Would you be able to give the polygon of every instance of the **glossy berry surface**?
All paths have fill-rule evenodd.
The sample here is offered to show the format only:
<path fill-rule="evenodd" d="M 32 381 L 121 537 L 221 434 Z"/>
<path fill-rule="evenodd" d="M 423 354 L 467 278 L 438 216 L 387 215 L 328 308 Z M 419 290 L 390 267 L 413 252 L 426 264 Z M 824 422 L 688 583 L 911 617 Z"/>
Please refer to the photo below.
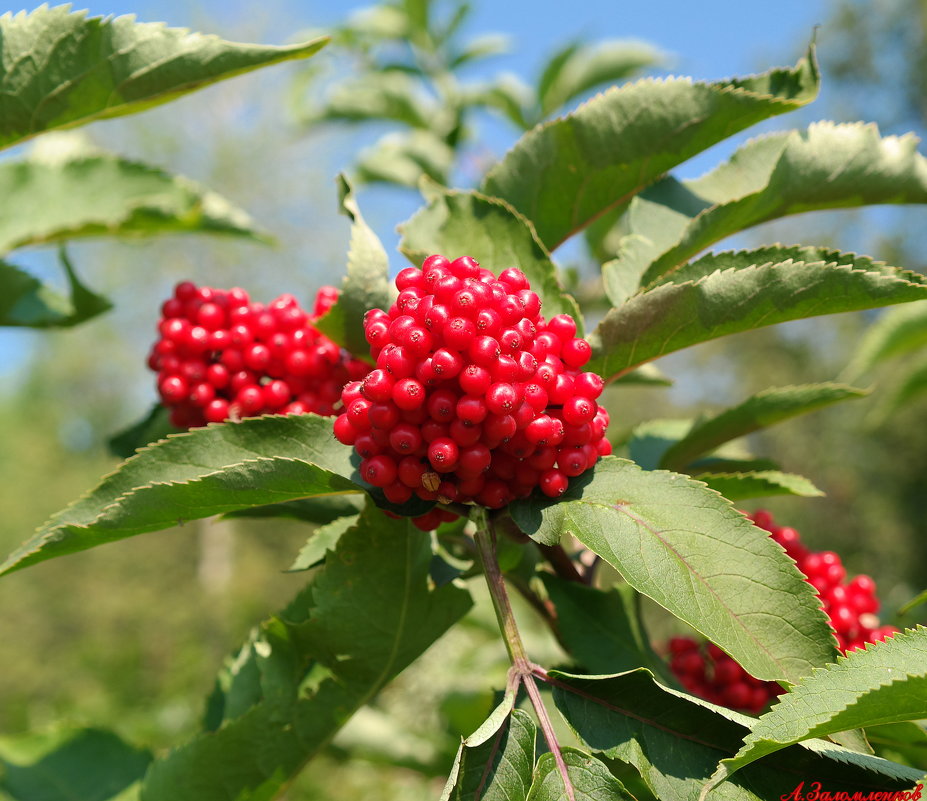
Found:
<path fill-rule="evenodd" d="M 333 416 L 341 406 L 342 389 L 346 382 L 363 377 L 369 368 L 315 329 L 313 322 L 333 305 L 339 293 L 333 286 L 319 289 L 311 315 L 304 311 L 292 295 L 282 295 L 267 305 L 251 302 L 244 289 L 223 290 L 182 281 L 164 304 L 158 327 L 160 338 L 154 345 L 147 361 L 150 368 L 158 373 L 157 386 L 162 403 L 171 410 L 171 423 L 181 429 L 269 413 L 314 413 Z M 355 436 L 343 423 L 337 430 L 346 438 Z M 372 381 L 371 394 L 387 392 Z"/>
<path fill-rule="evenodd" d="M 893 635 L 897 630 L 890 626 L 880 626 L 876 616 L 879 606 L 875 593 L 875 583 L 869 576 L 861 575 L 845 582 L 846 573 L 839 556 L 831 551 L 811 552 L 802 544 L 799 533 L 793 528 L 776 525 L 769 511 L 760 510 L 749 516 L 755 525 L 768 531 L 773 539 L 785 548 L 820 596 L 823 609 L 828 616 L 842 653 L 864 648 L 866 644 L 882 640 Z M 784 691 L 777 683 L 758 680 L 751 676 L 736 662 L 713 643 L 700 642 L 690 637 L 673 637 L 668 644 L 670 669 L 689 692 L 714 703 L 734 709 L 758 713 Z"/>
<path fill-rule="evenodd" d="M 600 456 L 612 452 L 605 434 L 609 421 L 607 412 L 596 402 L 604 387 L 600 376 L 582 371 L 592 352 L 586 341 L 576 337 L 576 322 L 567 315 L 556 315 L 548 321 L 541 315 L 541 301 L 520 269 L 508 268 L 497 277 L 467 256 L 452 261 L 437 255 L 427 258 L 420 269 L 407 267 L 396 276 L 398 299 L 388 310 L 371 309 L 365 316 L 364 331 L 377 367 L 359 386 L 346 386 L 342 398 L 345 411 L 336 423 L 336 436 L 368 459 L 372 440 L 382 444 L 375 457 L 395 464 L 397 478 L 386 496 L 403 497 L 406 487 L 422 500 L 473 502 L 496 509 L 537 489 L 553 498 L 567 491 L 570 479 L 590 469 Z M 435 521 L 427 516 L 422 525 Z"/>

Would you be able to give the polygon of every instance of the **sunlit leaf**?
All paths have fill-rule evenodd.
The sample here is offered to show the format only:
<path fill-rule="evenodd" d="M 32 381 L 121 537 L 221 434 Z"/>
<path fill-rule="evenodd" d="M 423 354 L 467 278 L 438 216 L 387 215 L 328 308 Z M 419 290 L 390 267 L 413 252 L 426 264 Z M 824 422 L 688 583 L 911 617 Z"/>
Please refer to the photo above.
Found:
<path fill-rule="evenodd" d="M 642 283 L 646 285 L 669 272 L 715 242 L 753 225 L 792 214 L 814 210 L 844 208 L 883 203 L 927 203 L 927 159 L 917 153 L 917 137 L 880 137 L 876 125 L 820 123 L 812 124 L 806 131 L 793 131 L 746 144 L 732 157 L 731 162 L 700 178 L 686 183 L 688 190 L 712 204 L 690 221 L 676 243 L 652 263 L 644 275 Z"/>
<path fill-rule="evenodd" d="M 327 43 L 327 38 L 279 47 L 228 42 L 218 37 L 169 28 L 160 23 L 137 23 L 133 17 L 88 17 L 86 11 L 70 12 L 70 4 L 50 8 L 44 5 L 31 12 L 7 13 L 0 17 L 0 40 L 4 44 L 0 80 L 5 88 L 0 97 L 0 147 L 7 146 L 44 131 L 137 112 L 215 82 L 260 67 L 313 55 Z"/>
<path fill-rule="evenodd" d="M 164 529 L 195 519 L 286 500 L 359 492 L 360 486 L 349 477 L 358 478 L 351 461 L 351 452 L 331 436 L 332 419 L 311 415 L 267 416 L 191 430 L 141 450 L 88 494 L 52 518 L 0 566 L 1 574 L 56 557 L 146 532 Z"/>
<path fill-rule="evenodd" d="M 673 167 L 734 133 L 769 117 L 800 107 L 816 97 L 819 79 L 812 53 L 791 69 L 779 69 L 747 78 L 703 84 L 686 78 L 644 80 L 607 91 L 565 117 L 540 126 L 527 133 L 486 176 L 481 191 L 507 201 L 534 224 L 540 241 L 551 250 L 610 208 L 618 206 Z"/>
<path fill-rule="evenodd" d="M 266 242 L 267 236 L 257 231 L 250 217 L 220 196 L 184 178 L 169 174 L 161 169 L 103 152 L 77 152 L 55 157 L 37 155 L 23 160 L 8 160 L 0 164 L 0 254 L 18 247 L 48 244 L 76 238 L 106 235 L 134 237 L 174 232 L 210 233 L 240 236 Z"/>
<path fill-rule="evenodd" d="M 751 252 L 718 255 L 698 262 L 708 274 L 678 283 L 668 282 L 636 295 L 608 313 L 588 338 L 593 347 L 593 357 L 587 368 L 609 379 L 659 356 L 715 338 L 804 317 L 877 307 L 927 298 L 927 280 L 922 275 L 877 263 L 846 253 L 840 262 L 811 262 L 769 259 L 774 248 L 767 248 L 755 258 Z"/>
<path fill-rule="evenodd" d="M 794 681 L 833 658 L 835 640 L 820 607 L 817 595 L 782 549 L 720 496 L 697 481 L 667 471 L 645 471 L 627 460 L 604 456 L 591 472 L 571 480 L 569 490 L 557 500 L 533 497 L 513 503 L 508 509 L 522 530 L 540 542 L 557 543 L 564 534 L 571 534 L 615 568 L 630 584 L 719 645 L 757 679 Z"/>
<path fill-rule="evenodd" d="M 529 224 L 506 203 L 479 193 L 447 190 L 429 184 L 426 188 L 429 204 L 400 226 L 402 237 L 400 248 L 413 264 L 420 266 L 426 257 L 433 254 L 442 254 L 451 259 L 466 255 L 473 257 L 484 267 L 497 274 L 509 267 L 517 267 L 525 273 L 533 290 L 541 297 L 542 313 L 547 318 L 560 313 L 568 313 L 580 322 L 581 316 L 574 299 L 565 293 L 549 254 L 535 236 Z"/>
<path fill-rule="evenodd" d="M 711 786 L 716 786 L 744 767 L 767 755 L 800 741 L 861 727 L 927 718 L 927 628 L 919 627 L 895 635 L 882 642 L 873 643 L 804 678 L 775 704 L 757 723 L 736 756 L 721 763 L 711 782 Z"/>

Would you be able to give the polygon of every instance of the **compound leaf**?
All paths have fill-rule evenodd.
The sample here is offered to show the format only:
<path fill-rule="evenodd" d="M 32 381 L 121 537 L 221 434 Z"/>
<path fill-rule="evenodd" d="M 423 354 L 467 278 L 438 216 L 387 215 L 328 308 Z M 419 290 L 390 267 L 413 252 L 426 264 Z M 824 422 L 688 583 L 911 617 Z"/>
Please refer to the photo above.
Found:
<path fill-rule="evenodd" d="M 328 37 L 281 47 L 228 42 L 218 37 L 169 28 L 160 23 L 137 23 L 133 17 L 88 17 L 86 11 L 71 12 L 69 4 L 50 8 L 44 5 L 31 12 L 7 13 L 0 17 L 0 41 L 3 45 L 0 72 L 0 147 L 9 146 L 41 132 L 137 112 L 229 77 L 279 62 L 310 57 L 328 43 Z"/>
<path fill-rule="evenodd" d="M 666 471 L 643 471 L 631 461 L 605 456 L 590 473 L 572 480 L 568 491 L 556 501 L 529 498 L 510 505 L 510 512 L 521 529 L 540 542 L 553 544 L 568 532 L 614 567 L 630 584 L 719 645 L 754 676 L 761 679 L 794 681 L 833 658 L 835 642 L 814 590 L 776 543 L 754 526 L 727 501 L 698 481 Z"/>
<path fill-rule="evenodd" d="M 503 199 L 533 223 L 541 242 L 551 250 L 603 213 L 623 203 L 668 170 L 727 137 L 768 117 L 797 108 L 811 101 L 817 94 L 819 78 L 812 51 L 793 68 L 772 70 L 761 75 L 704 84 L 685 78 L 645 80 L 608 90 L 565 117 L 539 126 L 526 134 L 487 175 L 482 186 L 483 193 Z"/>
<path fill-rule="evenodd" d="M 331 433 L 332 419 L 308 415 L 265 416 L 201 428 L 163 440 L 138 452 L 88 494 L 52 518 L 0 566 L 0 575 L 35 563 L 149 531 L 167 528 L 187 521 L 240 509 L 309 497 L 361 492 L 361 487 L 350 478 L 354 473 L 350 451 L 335 440 Z"/>
<path fill-rule="evenodd" d="M 588 338 L 593 347 L 593 357 L 586 368 L 610 380 L 643 363 L 676 350 L 719 337 L 799 318 L 877 307 L 927 298 L 927 280 L 920 274 L 891 267 L 848 253 L 839 261 L 795 261 L 787 254 L 781 261 L 771 257 L 776 249 L 767 247 L 760 252 L 724 253 L 700 261 L 706 274 L 677 283 L 669 282 L 637 294 L 620 306 L 610 310 Z"/>
<path fill-rule="evenodd" d="M 927 718 L 927 628 L 919 626 L 839 658 L 836 663 L 814 671 L 784 695 L 756 724 L 740 750 L 733 758 L 722 761 L 710 784 L 713 788 L 742 768 L 767 755 L 800 741 L 862 727 Z"/>
<path fill-rule="evenodd" d="M 210 703 L 209 730 L 152 765 L 142 786 L 141 801 L 240 801 L 273 798 L 350 717 L 466 613 L 471 604 L 468 592 L 452 584 L 432 589 L 427 576 L 432 553 L 428 535 L 417 530 L 407 519 L 389 520 L 371 505 L 342 537 L 308 587 L 283 612 L 263 624 L 235 660 L 232 672 L 224 671 Z"/>

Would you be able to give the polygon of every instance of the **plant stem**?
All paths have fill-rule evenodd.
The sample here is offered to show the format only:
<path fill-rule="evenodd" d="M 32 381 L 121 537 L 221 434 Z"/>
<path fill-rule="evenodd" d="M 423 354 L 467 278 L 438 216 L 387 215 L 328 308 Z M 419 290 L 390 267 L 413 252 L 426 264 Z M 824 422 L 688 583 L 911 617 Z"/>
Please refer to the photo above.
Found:
<path fill-rule="evenodd" d="M 481 507 L 474 507 L 471 517 L 477 528 L 474 538 L 493 603 L 499 625 L 503 635 L 512 665 L 519 669 L 526 667 L 529 663 L 517 626 L 496 556 L 495 545 L 495 536 L 488 518 L 487 510 Z"/>
<path fill-rule="evenodd" d="M 584 578 L 577 569 L 572 559 L 566 552 L 560 544 L 551 546 L 545 545 L 539 545 L 539 548 L 558 576 L 569 581 L 585 583 Z"/>
<path fill-rule="evenodd" d="M 512 665 L 510 672 L 510 681 L 524 684 L 528 696 L 531 702 L 548 746 L 554 756 L 569 801 L 575 801 L 575 794 L 552 723 L 535 682 L 535 676 L 546 676 L 546 672 L 529 660 L 516 623 L 501 571 L 498 564 L 495 548 L 495 533 L 486 509 L 475 506 L 471 513 L 471 520 L 475 523 L 477 530 L 474 537 L 500 628 L 502 632 Z"/>
<path fill-rule="evenodd" d="M 574 790 L 568 774 L 567 767 L 549 716 L 543 703 L 532 673 L 524 676 L 522 680 L 529 698 L 536 712 L 544 737 L 553 755 L 562 779 L 567 796 L 570 801 L 575 801 Z"/>

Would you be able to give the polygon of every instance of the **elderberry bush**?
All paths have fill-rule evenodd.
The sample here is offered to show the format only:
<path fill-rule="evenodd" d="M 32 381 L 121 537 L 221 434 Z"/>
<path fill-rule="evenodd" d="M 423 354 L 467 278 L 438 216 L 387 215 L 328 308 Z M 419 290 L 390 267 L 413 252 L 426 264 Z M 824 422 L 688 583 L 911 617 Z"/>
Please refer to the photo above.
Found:
<path fill-rule="evenodd" d="M 795 65 L 721 82 L 669 77 L 610 88 L 559 117 L 555 110 L 621 74 L 614 49 L 592 52 L 574 43 L 550 58 L 531 97 L 507 82 L 476 86 L 454 72 L 486 50 L 454 43 L 469 8 L 462 2 L 445 18 L 434 2 L 392 2 L 337 31 L 374 68 L 327 106 L 326 119 L 403 120 L 415 130 L 360 164 L 367 181 L 387 177 L 422 189 L 423 206 L 400 226 L 399 250 L 412 266 L 399 270 L 363 217 L 349 180 L 340 175 L 337 196 L 351 228 L 341 292 L 325 289 L 310 314 L 290 295 L 260 306 L 243 292 L 182 283 L 166 303 L 150 360 L 161 401 L 182 431 L 160 438 L 163 408 L 132 429 L 134 453 L 0 563 L 0 575 L 129 537 L 178 527 L 181 539 L 210 516 L 307 523 L 299 550 L 279 565 L 299 587 L 288 604 L 259 623 L 220 667 L 202 716 L 186 743 L 130 743 L 96 728 L 13 744 L 0 736 L 0 796 L 25 801 L 68 792 L 84 801 L 252 801 L 297 796 L 294 781 L 310 759 L 345 745 L 338 732 L 362 709 L 384 721 L 389 684 L 418 660 L 409 715 L 377 728 L 375 759 L 446 777 L 443 801 L 713 801 L 777 801 L 811 780 L 844 797 L 909 790 L 924 778 L 927 630 L 900 616 L 898 634 L 878 624 L 873 581 L 847 578 L 839 557 L 804 551 L 794 531 L 736 511 L 742 499 L 823 494 L 813 481 L 750 450 L 748 434 L 867 393 L 835 382 L 769 388 L 722 408 L 698 409 L 684 419 L 663 420 L 658 396 L 673 379 L 650 364 L 663 356 L 722 337 L 803 318 L 927 300 L 925 277 L 860 254 L 808 244 L 712 251 L 747 228 L 798 212 L 885 203 L 927 203 L 927 162 L 912 137 L 883 137 L 873 125 L 823 123 L 741 142 L 729 160 L 694 180 L 684 162 L 748 128 L 811 102 L 821 83 L 813 46 Z M 124 18 L 102 19 L 44 5 L 31 14 L 0 15 L 0 145 L 16 145 L 49 130 L 140 110 L 226 75 L 320 51 L 328 38 L 285 47 L 246 46 Z M 263 238 L 241 211 L 178 178 L 110 155 L 57 153 L 56 159 L 8 160 L 6 249 L 110 232 L 135 236 L 180 230 Z M 64 249 L 65 296 L 2 256 L 0 323 L 72 327 L 108 309 L 109 301 L 86 288 Z M 476 105 L 500 110 L 524 132 L 471 190 L 446 186 L 472 131 L 462 122 Z M 639 606 L 643 595 L 714 645 L 674 641 L 671 667 L 653 650 Z M 464 685 L 483 695 L 458 730 L 424 738 L 414 728 Z M 523 608 L 513 607 L 508 592 L 520 594 L 540 631 L 522 639 Z M 631 386 L 649 394 L 637 417 L 622 395 Z M 487 671 L 482 647 L 508 661 L 505 673 Z M 560 247 L 569 241 L 579 270 L 560 269 Z M 897 354 L 907 326 L 880 349 Z M 764 715 L 759 713 L 779 686 L 789 688 Z M 48 188 L 70 187 L 62 205 Z M 621 430 L 608 419 L 621 407 Z"/>

